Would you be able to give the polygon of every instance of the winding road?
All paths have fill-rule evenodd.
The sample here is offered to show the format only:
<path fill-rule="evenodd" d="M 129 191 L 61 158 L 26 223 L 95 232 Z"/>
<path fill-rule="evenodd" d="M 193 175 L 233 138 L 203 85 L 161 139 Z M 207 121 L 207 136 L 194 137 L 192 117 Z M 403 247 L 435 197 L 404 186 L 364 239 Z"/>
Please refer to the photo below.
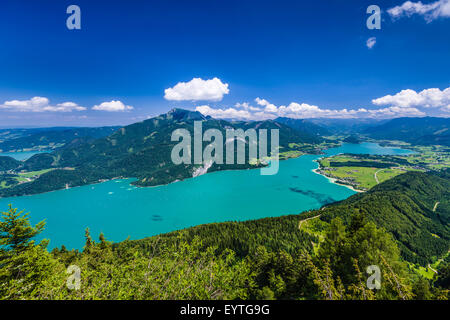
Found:
<path fill-rule="evenodd" d="M 436 202 L 434 206 L 433 211 L 434 213 L 436 211 L 437 207 L 438 206 L 440 202 Z"/>
<path fill-rule="evenodd" d="M 379 181 L 377 177 L 377 173 L 385 169 L 381 169 L 379 170 L 374 173 L 374 177 L 376 181 L 377 184 L 379 184 Z"/>
<path fill-rule="evenodd" d="M 319 215 L 309 218 L 299 221 L 299 224 L 298 229 L 301 230 L 301 227 L 302 223 L 312 219 L 318 218 L 322 215 Z"/>
<path fill-rule="evenodd" d="M 438 274 L 438 272 L 434 269 L 432 268 L 430 264 L 428 264 L 428 268 L 432 270 L 434 273 Z"/>

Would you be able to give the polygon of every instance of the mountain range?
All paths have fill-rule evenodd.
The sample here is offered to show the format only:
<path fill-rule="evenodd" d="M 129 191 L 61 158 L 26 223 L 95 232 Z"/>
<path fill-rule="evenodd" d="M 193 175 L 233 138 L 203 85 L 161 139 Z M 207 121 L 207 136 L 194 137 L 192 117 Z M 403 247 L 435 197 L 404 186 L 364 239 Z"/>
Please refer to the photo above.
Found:
<path fill-rule="evenodd" d="M 373 126 L 364 130 L 363 133 L 375 139 L 392 140 L 398 140 L 407 142 L 418 145 L 441 145 L 450 146 L 450 118 L 423 117 L 419 118 L 406 118 L 396 118 L 380 125 Z"/>
<path fill-rule="evenodd" d="M 21 129 L 1 130 L 0 135 L 0 152 L 9 152 L 20 151 L 26 149 L 39 149 L 46 150 L 55 149 L 73 141 L 77 139 L 81 141 L 96 139 L 110 135 L 115 131 L 121 127 L 114 127 L 72 128 L 63 128 L 57 127 L 53 128 Z"/>
<path fill-rule="evenodd" d="M 300 119 L 278 118 L 274 120 L 256 121 L 228 121 L 215 119 L 197 112 L 179 109 L 174 109 L 167 113 L 138 123 L 123 127 L 77 128 L 47 130 L 39 129 L 32 133 L 22 130 L 13 133 L 14 138 L 5 139 L 0 145 L 8 148 L 31 147 L 43 143 L 55 147 L 54 152 L 36 154 L 24 162 L 5 157 L 0 157 L 0 172 L 12 173 L 24 170 L 29 172 L 51 169 L 33 181 L 12 186 L 8 188 L 0 188 L 0 196 L 4 197 L 40 193 L 70 187 L 88 184 L 121 177 L 136 178 L 135 185 L 144 186 L 153 186 L 165 184 L 195 176 L 200 172 L 224 170 L 256 168 L 265 165 L 261 163 L 251 163 L 249 158 L 245 164 L 228 165 L 215 163 L 209 168 L 194 164 L 175 165 L 171 160 L 172 149 L 178 142 L 171 141 L 172 132 L 177 129 L 186 129 L 193 135 L 194 121 L 202 121 L 203 132 L 209 129 L 217 129 L 226 137 L 226 129 L 269 129 L 279 129 L 280 139 L 280 154 L 321 153 L 318 145 L 329 142 L 321 136 L 336 131 L 312 122 Z M 400 140 L 416 144 L 436 144 L 449 145 L 449 118 L 424 118 L 401 118 L 390 120 L 379 125 L 373 125 L 375 121 L 363 121 L 357 122 L 365 128 L 361 134 L 376 139 Z M 351 135 L 349 142 L 360 141 L 356 136 Z M 249 148 L 246 144 L 246 155 Z M 372 127 L 367 127 L 371 123 Z"/>
<path fill-rule="evenodd" d="M 305 143 L 310 151 L 310 145 L 324 142 L 323 138 L 303 131 L 299 131 L 275 121 L 230 122 L 207 117 L 198 112 L 194 112 L 180 109 L 174 109 L 167 113 L 138 123 L 123 127 L 106 137 L 79 141 L 75 140 L 54 152 L 37 154 L 18 166 L 16 170 L 36 171 L 46 169 L 56 169 L 42 175 L 33 182 L 20 184 L 14 187 L 0 190 L 0 196 L 17 196 L 27 194 L 39 193 L 63 188 L 67 185 L 72 187 L 120 177 L 137 178 L 136 185 L 145 186 L 152 186 L 164 184 L 193 177 L 201 165 L 189 164 L 174 165 L 171 159 L 171 153 L 173 148 L 178 142 L 171 141 L 172 132 L 180 128 L 188 130 L 193 137 L 194 121 L 202 121 L 203 132 L 209 129 L 217 129 L 226 137 L 226 129 L 268 129 L 268 141 L 270 141 L 270 129 L 279 129 L 280 152 L 303 150 L 301 145 Z M 245 164 L 214 164 L 206 170 L 209 172 L 221 170 L 255 168 L 263 164 L 252 164 L 248 158 Z"/>
<path fill-rule="evenodd" d="M 284 117 L 279 117 L 274 120 L 274 121 L 278 122 L 288 126 L 300 132 L 302 132 L 318 136 L 324 136 L 329 135 L 332 133 L 326 127 L 318 125 L 308 120 L 302 119 L 295 119 Z"/>

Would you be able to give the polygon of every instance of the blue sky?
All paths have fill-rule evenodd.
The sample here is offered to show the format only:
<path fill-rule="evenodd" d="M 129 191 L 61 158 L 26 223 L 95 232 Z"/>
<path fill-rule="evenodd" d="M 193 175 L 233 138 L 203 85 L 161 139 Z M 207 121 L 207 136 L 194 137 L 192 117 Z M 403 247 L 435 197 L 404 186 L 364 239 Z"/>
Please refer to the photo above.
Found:
<path fill-rule="evenodd" d="M 111 125 L 132 123 L 167 111 L 173 107 L 196 109 L 213 116 L 259 119 L 283 115 L 301 118 L 316 117 L 385 117 L 424 115 L 450 116 L 450 83 L 450 0 L 424 1 L 421 8 L 404 6 L 404 1 L 300 1 L 222 1 L 208 0 L 181 1 L 163 0 L 159 1 L 1 0 L 0 8 L 0 126 L 30 126 Z M 367 6 L 377 4 L 382 10 L 381 30 L 370 30 L 366 28 Z M 73 3 L 81 8 L 81 30 L 68 30 L 66 26 L 66 8 Z M 178 100 L 164 92 L 171 87 Z M 369 49 L 367 40 L 374 37 L 374 45 Z"/>

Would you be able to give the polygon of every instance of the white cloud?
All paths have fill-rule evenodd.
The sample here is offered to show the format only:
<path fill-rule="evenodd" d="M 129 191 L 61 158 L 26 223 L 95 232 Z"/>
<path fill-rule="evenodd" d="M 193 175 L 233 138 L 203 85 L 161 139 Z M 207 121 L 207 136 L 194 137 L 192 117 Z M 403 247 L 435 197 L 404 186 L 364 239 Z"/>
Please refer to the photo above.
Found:
<path fill-rule="evenodd" d="M 34 97 L 28 100 L 16 100 L 6 101 L 2 104 L 0 104 L 0 109 L 11 111 L 20 112 L 62 112 L 83 111 L 87 109 L 73 102 L 66 102 L 54 105 L 50 105 L 49 99 L 45 97 Z"/>
<path fill-rule="evenodd" d="M 345 108 L 340 110 L 328 109 L 323 109 L 315 105 L 311 105 L 306 103 L 302 103 L 292 102 L 286 106 L 282 105 L 277 107 L 264 99 L 257 98 L 257 102 L 259 101 L 260 104 L 266 106 L 263 112 L 255 113 L 255 117 L 261 119 L 269 119 L 278 117 L 301 118 L 356 118 L 359 114 L 367 112 L 366 110 L 361 108 L 356 110 L 349 110 Z"/>
<path fill-rule="evenodd" d="M 233 108 L 223 109 L 214 109 L 207 105 L 203 105 L 201 106 L 197 106 L 195 110 L 203 114 L 204 115 L 208 115 L 214 118 L 240 119 L 250 119 L 251 115 L 248 111 L 244 110 L 238 110 Z"/>
<path fill-rule="evenodd" d="M 55 106 L 46 106 L 44 109 L 44 111 L 63 112 L 70 112 L 74 110 L 75 111 L 82 111 L 87 109 L 84 107 L 80 106 L 73 102 L 63 102 L 65 103 L 58 104 Z"/>
<path fill-rule="evenodd" d="M 373 37 L 369 38 L 366 42 L 366 46 L 370 49 L 374 48 L 373 47 L 376 43 L 376 37 Z"/>
<path fill-rule="evenodd" d="M 355 118 L 362 114 L 366 112 L 366 110 L 361 108 L 359 109 L 352 109 L 350 110 L 346 108 L 337 110 L 335 109 L 323 109 L 317 106 L 304 103 L 291 102 L 288 106 L 279 106 L 277 115 L 282 117 L 297 118 Z"/>
<path fill-rule="evenodd" d="M 372 104 L 381 108 L 375 109 L 371 108 L 339 109 L 334 109 L 322 108 L 316 105 L 305 103 L 292 102 L 287 105 L 276 105 L 265 99 L 259 97 L 254 100 L 261 108 L 253 107 L 247 102 L 235 104 L 234 108 L 220 109 L 215 109 L 208 106 L 199 106 L 196 110 L 204 114 L 217 118 L 227 118 L 253 120 L 260 120 L 273 119 L 277 117 L 285 117 L 301 119 L 308 118 L 339 118 L 343 119 L 360 118 L 377 118 L 414 117 L 420 117 L 428 115 L 439 116 L 448 116 L 450 112 L 450 87 L 445 89 L 433 88 L 425 89 L 419 92 L 409 89 L 403 90 L 393 95 L 388 95 L 372 100 Z"/>
<path fill-rule="evenodd" d="M 439 0 L 428 4 L 424 4 L 420 1 L 416 2 L 407 1 L 400 5 L 387 10 L 392 18 L 400 18 L 405 16 L 410 17 L 415 14 L 423 16 L 426 21 L 430 22 L 440 17 L 446 18 L 450 17 L 450 0 Z"/>
<path fill-rule="evenodd" d="M 344 108 L 342 109 L 327 109 L 305 103 L 292 102 L 288 105 L 277 106 L 264 99 L 256 98 L 257 103 L 266 108 L 254 111 L 249 109 L 249 104 L 236 104 L 235 108 L 219 109 L 214 109 L 208 106 L 200 106 L 195 109 L 205 115 L 209 115 L 215 118 L 226 118 L 252 120 L 261 120 L 274 119 L 277 117 L 287 117 L 296 119 L 315 118 L 337 118 L 341 119 L 364 118 L 383 118 L 406 117 L 416 117 L 425 116 L 426 113 L 414 107 L 389 106 L 381 109 L 369 109 L 365 108 L 351 109 Z"/>
<path fill-rule="evenodd" d="M 426 89 L 420 92 L 419 93 L 413 90 L 409 89 L 403 90 L 398 93 L 394 95 L 387 95 L 383 97 L 372 100 L 372 103 L 379 106 L 385 106 L 387 105 L 401 107 L 417 107 L 432 108 L 443 107 L 450 104 L 450 86 L 449 88 L 442 90 L 435 88 Z"/>
<path fill-rule="evenodd" d="M 277 107 L 273 104 L 270 103 L 266 100 L 258 97 L 254 100 L 256 101 L 258 105 L 263 106 L 265 107 L 264 111 L 266 112 L 275 113 L 277 112 Z"/>
<path fill-rule="evenodd" d="M 99 105 L 96 105 L 91 109 L 99 111 L 116 112 L 128 111 L 134 109 L 132 106 L 128 106 L 123 103 L 123 102 L 117 100 L 113 100 L 109 102 L 104 102 Z"/>
<path fill-rule="evenodd" d="M 237 108 L 242 108 L 246 110 L 255 111 L 253 112 L 260 111 L 261 111 L 261 109 L 257 107 L 252 106 L 247 102 L 243 102 L 245 103 L 236 103 L 235 106 Z"/>
<path fill-rule="evenodd" d="M 420 109 L 407 107 L 407 108 L 403 107 L 399 107 L 393 106 L 394 107 L 390 107 L 381 109 L 377 109 L 367 110 L 369 117 L 380 118 L 384 118 L 405 117 L 419 117 L 426 116 L 426 113 L 419 110 Z"/>
<path fill-rule="evenodd" d="M 173 87 L 165 90 L 165 95 L 164 97 L 166 100 L 183 101 L 189 100 L 194 101 L 218 101 L 222 100 L 224 95 L 229 93 L 228 84 L 224 83 L 219 79 L 215 77 L 214 79 L 204 80 L 200 78 L 194 78 L 188 82 L 180 82 Z"/>

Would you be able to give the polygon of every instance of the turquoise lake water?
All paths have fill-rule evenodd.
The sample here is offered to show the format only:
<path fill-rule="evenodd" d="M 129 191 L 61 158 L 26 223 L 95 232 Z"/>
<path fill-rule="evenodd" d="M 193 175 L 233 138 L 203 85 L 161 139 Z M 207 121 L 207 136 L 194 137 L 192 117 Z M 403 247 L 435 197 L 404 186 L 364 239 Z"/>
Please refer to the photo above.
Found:
<path fill-rule="evenodd" d="M 47 223 L 46 229 L 39 238 L 47 238 L 51 240 L 49 248 L 64 245 L 68 248 L 82 248 L 84 244 L 84 229 L 89 226 L 93 237 L 97 238 L 100 232 L 104 233 L 107 239 L 115 242 L 125 240 L 129 235 L 131 239 L 137 239 L 201 224 L 216 222 L 245 220 L 299 213 L 306 210 L 319 208 L 324 204 L 344 199 L 356 193 L 349 188 L 331 183 L 328 179 L 311 171 L 319 166 L 314 161 L 324 155 L 306 155 L 299 158 L 281 161 L 278 174 L 270 176 L 262 176 L 259 169 L 215 172 L 163 186 L 146 188 L 138 188 L 129 184 L 133 179 L 115 180 L 102 183 L 30 196 L 0 199 L 0 210 L 5 210 L 10 202 L 15 207 L 29 212 L 33 223 L 46 219 Z M 328 156 L 340 153 L 376 154 L 407 154 L 413 151 L 383 147 L 369 142 L 357 145 L 349 144 L 324 151 Z"/>
<path fill-rule="evenodd" d="M 35 154 L 47 152 L 45 151 L 34 151 L 32 152 L 14 152 L 0 153 L 0 156 L 7 156 L 15 158 L 17 160 L 23 161 L 28 159 Z"/>

